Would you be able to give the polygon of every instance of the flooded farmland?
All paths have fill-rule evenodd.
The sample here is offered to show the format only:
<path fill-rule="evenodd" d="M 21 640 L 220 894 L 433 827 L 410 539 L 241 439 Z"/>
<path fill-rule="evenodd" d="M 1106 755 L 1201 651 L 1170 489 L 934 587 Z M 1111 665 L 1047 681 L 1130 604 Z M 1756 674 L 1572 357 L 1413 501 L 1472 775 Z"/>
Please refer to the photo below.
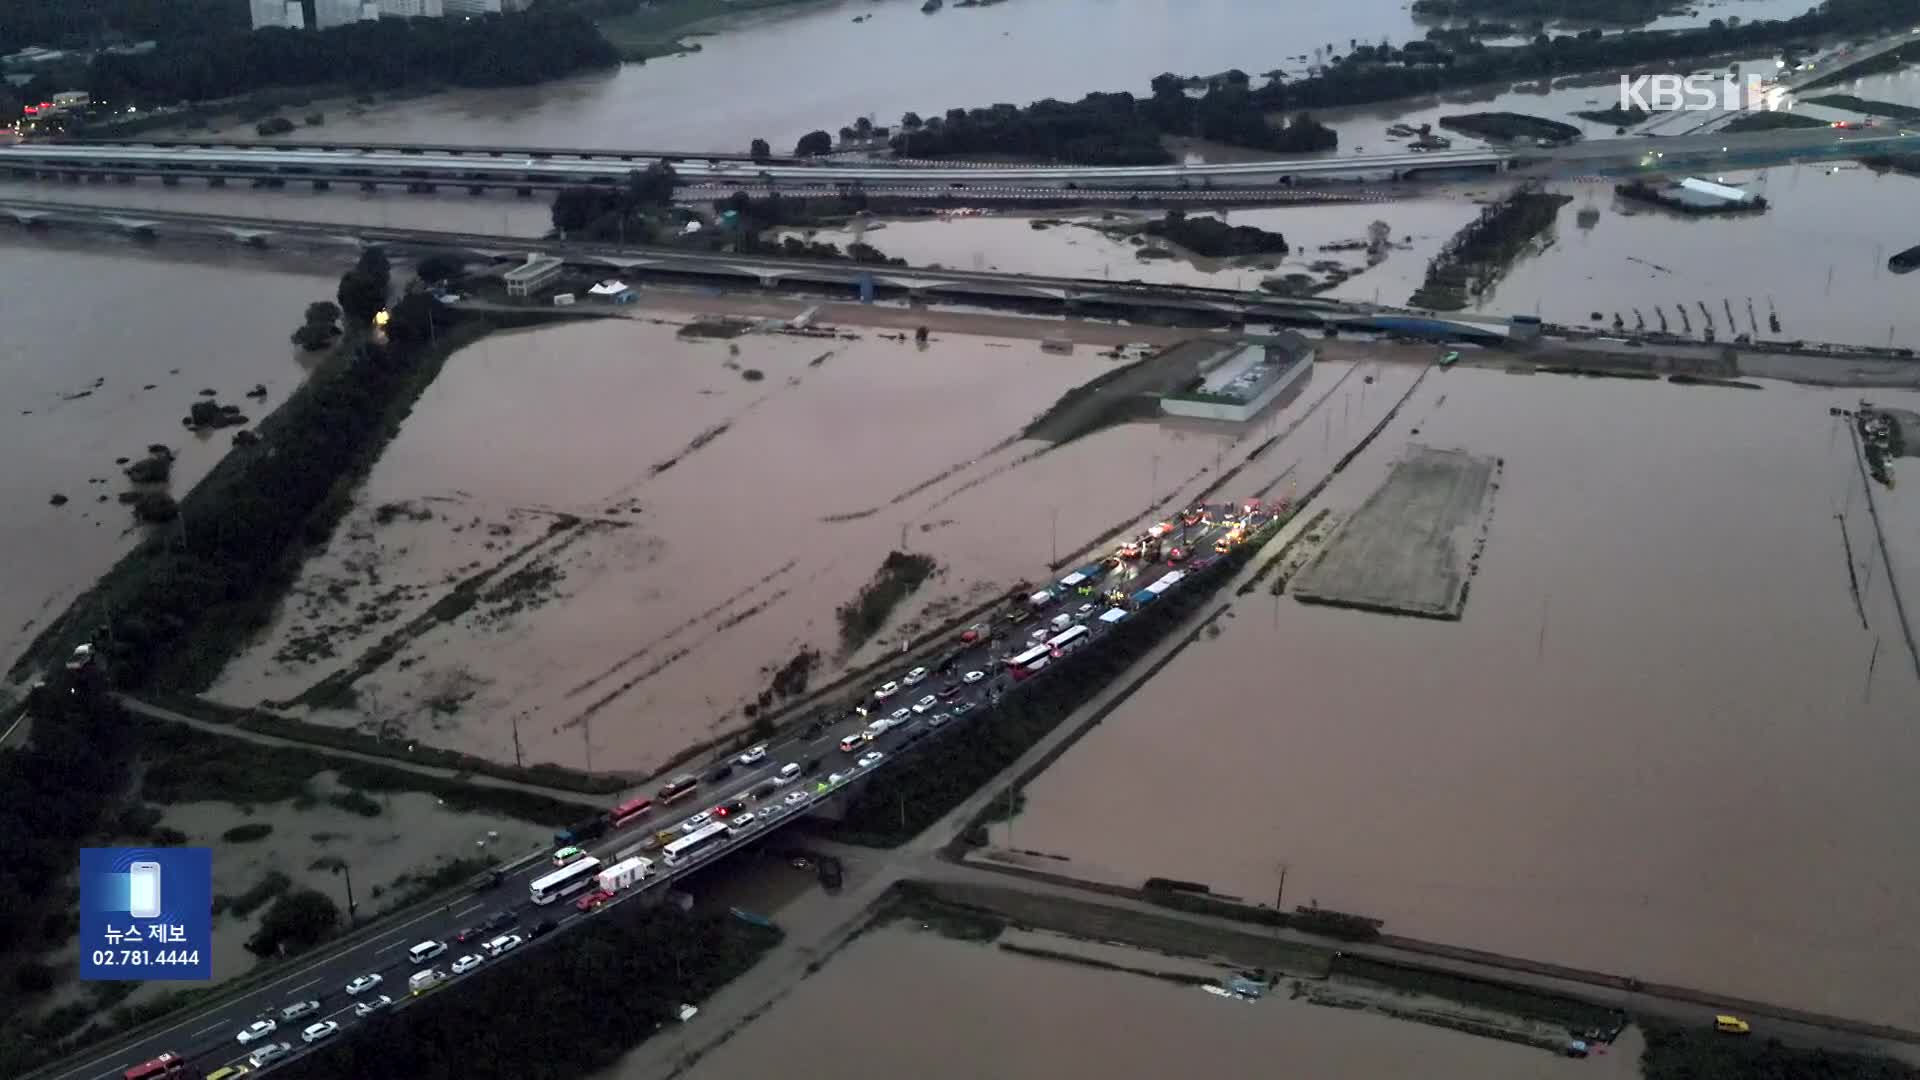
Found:
<path fill-rule="evenodd" d="M 237 705 L 269 702 L 505 760 L 550 761 L 599 769 L 658 767 L 682 748 L 747 725 L 742 709 L 794 658 L 817 651 L 813 683 L 897 646 L 902 635 L 956 616 L 1147 513 L 1157 500 L 1221 465 L 1233 438 L 1209 430 L 1122 423 L 1060 445 L 1019 435 L 1061 393 L 1121 363 L 1084 347 L 1069 357 L 1042 353 L 1035 342 L 937 335 L 927 349 L 871 331 L 822 338 L 752 333 L 729 340 L 685 340 L 678 323 L 619 319 L 493 337 L 454 356 L 374 470 L 326 554 L 311 561 L 271 633 L 228 667 L 212 694 Z M 834 612 L 871 580 L 891 549 L 932 556 L 939 569 L 862 647 L 845 654 Z"/>
<path fill-rule="evenodd" d="M 121 474 L 126 461 L 145 457 L 150 443 L 173 450 L 172 490 L 183 493 L 228 451 L 232 432 L 189 434 L 180 420 L 205 389 L 259 417 L 299 384 L 306 372 L 288 337 L 308 302 L 332 297 L 334 280 L 311 270 L 216 248 L 161 259 L 130 243 L 40 240 L 0 244 L 0 271 L 9 287 L 0 291 L 0 322 L 8 328 L 0 352 L 0 386 L 6 390 L 6 422 L 0 425 L 0 453 L 9 463 L 0 486 L 11 515 L 0 556 L 0 652 L 10 659 L 132 545 L 139 534 L 117 495 L 130 487 Z M 264 400 L 244 396 L 257 384 L 267 388 Z"/>
<path fill-rule="evenodd" d="M 1258 1070 L 1284 1060 L 1287 1075 L 1531 1078 L 1569 1075 L 1635 1077 L 1638 1037 L 1631 1034 L 1607 1055 L 1582 1062 L 1557 1059 L 1540 1050 L 1347 1009 L 1319 1007 L 1275 993 L 1253 1004 L 1220 998 L 1180 984 L 1137 974 L 1100 970 L 951 939 L 914 923 L 897 923 L 865 934 L 778 1004 L 702 1058 L 684 1074 L 693 1080 L 763 1074 L 795 1061 L 859 1059 L 862 1074 L 922 1076 L 928 1080 L 1075 1075 L 1152 1076 L 1194 1071 Z M 1100 958 L 1139 968 L 1224 977 L 1228 972 L 1217 966 L 1113 947 Z M 608 1080 L 640 1080 L 645 1071 L 617 1066 L 600 1075 Z M 1056 938 L 1008 933 L 1034 944 L 1060 947 Z"/>
<path fill-rule="evenodd" d="M 1459 624 L 1308 606 L 1261 590 L 1236 602 L 1217 636 L 1200 639 L 1029 788 L 1017 847 L 1068 856 L 1060 871 L 1136 884 L 1150 874 L 1197 881 L 1255 901 L 1273 896 L 1284 868 L 1287 905 L 1313 903 L 1383 918 L 1389 932 L 1902 1024 L 1918 1018 L 1902 987 L 1920 949 L 1915 921 L 1920 869 L 1894 853 L 1920 800 L 1908 780 L 1920 757 L 1911 719 L 1920 703 L 1920 682 L 1899 626 L 1847 437 L 1827 409 L 1855 405 L 1858 394 L 1774 385 L 1748 390 L 1460 370 L 1426 379 L 1384 435 L 1322 498 L 1337 517 L 1358 507 L 1413 442 L 1498 457 L 1504 466 L 1487 544 Z M 1876 490 L 1899 584 L 1915 581 L 1911 495 Z M 1272 452 L 1275 462 L 1316 448 L 1312 422 Z M 1141 793 L 1179 787 L 1184 811 L 1169 818 Z M 1844 520 L 1863 603 L 1851 598 Z M 1914 395 L 1875 392 L 1876 402 L 1899 406 Z"/>

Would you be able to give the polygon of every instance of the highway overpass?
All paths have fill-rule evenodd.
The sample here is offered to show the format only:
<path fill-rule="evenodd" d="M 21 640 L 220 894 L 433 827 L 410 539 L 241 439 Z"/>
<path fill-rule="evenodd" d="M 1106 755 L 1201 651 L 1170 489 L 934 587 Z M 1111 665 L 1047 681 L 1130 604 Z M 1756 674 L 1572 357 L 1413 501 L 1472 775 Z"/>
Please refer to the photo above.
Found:
<path fill-rule="evenodd" d="M 652 851 L 655 873 L 608 905 L 660 899 L 674 883 L 811 814 L 832 813 L 869 777 L 900 762 L 907 752 L 939 754 L 941 747 L 962 739 L 996 701 L 1072 668 L 1116 630 L 1092 616 L 1107 607 L 1063 587 L 1023 625 L 984 617 L 1005 630 L 1000 641 L 983 636 L 952 648 L 945 673 L 923 669 L 910 686 L 912 658 L 857 690 L 832 722 L 767 743 L 763 759 L 734 764 L 723 777 L 703 766 L 697 791 L 673 805 L 655 805 L 626 826 L 577 842 L 607 865 L 661 830 L 685 836 L 684 823 L 739 800 L 755 820 L 718 845 L 669 867 Z M 361 975 L 378 974 L 382 983 L 361 997 L 392 996 L 398 1009 L 409 1006 L 408 977 L 424 967 L 445 970 L 463 954 L 482 954 L 480 940 L 511 931 L 525 936 L 539 919 L 555 922 L 554 931 L 521 947 L 539 947 L 594 915 L 580 913 L 570 899 L 534 902 L 530 883 L 555 869 L 543 856 L 511 867 L 499 884 L 447 904 L 409 911 L 331 946 L 228 1001 L 179 1017 L 96 1053 L 30 1074 L 43 1080 L 116 1080 L 126 1068 L 171 1053 L 184 1057 L 203 1073 L 241 1062 L 264 1042 L 288 1042 L 300 1049 L 299 1029 L 322 1019 L 334 1020 L 349 1038 L 362 1021 L 344 985 Z M 1022 682 L 1012 682 L 1003 657 L 1027 650 L 1034 627 L 1046 638 L 1057 633 L 1049 621 L 1062 613 L 1086 628 L 1085 645 L 1076 645 Z M 319 999 L 322 1011 L 295 1022 L 282 1021 L 270 1038 L 242 1047 L 235 1035 L 250 1022 L 296 1001 Z M 1166 564 L 1128 563 L 1105 572 L 1101 587 L 1134 591 L 1170 572 Z M 1210 556 L 1181 567 L 1188 572 L 1171 590 L 1207 587 L 1236 564 Z M 1241 508 L 1216 507 L 1217 522 L 1190 535 L 1181 527 L 1179 542 L 1206 551 Z M 847 751 L 840 747 L 879 717 L 892 715 L 900 723 Z M 791 763 L 805 774 L 757 800 L 748 796 Z M 447 943 L 447 952 L 429 962 L 410 963 L 406 951 L 424 940 Z M 473 939 L 461 933 L 500 912 L 517 925 Z M 458 993 L 467 975 L 458 975 L 433 993 Z M 510 953 L 481 961 L 480 971 L 518 959 Z M 662 778 L 621 798 L 651 797 Z M 873 692 L 885 680 L 900 684 L 883 700 Z M 870 707 L 871 716 L 851 712 L 853 705 Z M 879 759 L 859 765 L 874 750 Z M 1255 525 L 1271 518 L 1261 510 Z"/>

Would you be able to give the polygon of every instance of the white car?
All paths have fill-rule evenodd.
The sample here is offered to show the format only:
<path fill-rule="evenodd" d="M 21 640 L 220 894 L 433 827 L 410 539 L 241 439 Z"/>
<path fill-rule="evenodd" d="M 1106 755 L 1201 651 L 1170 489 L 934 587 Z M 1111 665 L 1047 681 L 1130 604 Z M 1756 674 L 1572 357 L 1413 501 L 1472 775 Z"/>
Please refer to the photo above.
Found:
<path fill-rule="evenodd" d="M 1083 620 L 1092 615 L 1096 609 L 1094 604 L 1089 603 L 1081 605 L 1077 610 L 1076 617 L 1079 620 Z"/>
<path fill-rule="evenodd" d="M 329 1020 L 310 1025 L 302 1033 L 302 1041 L 308 1044 L 312 1044 L 335 1034 L 340 1030 L 337 1022 Z"/>
<path fill-rule="evenodd" d="M 291 1044 L 282 1042 L 262 1046 L 251 1054 L 248 1059 L 250 1065 L 257 1070 L 291 1053 L 292 1049 Z"/>
<path fill-rule="evenodd" d="M 350 996 L 356 996 L 379 985 L 382 981 L 382 976 L 376 973 L 370 973 L 356 978 L 348 983 L 345 988 L 345 992 Z"/>
<path fill-rule="evenodd" d="M 912 707 L 912 712 L 916 714 L 923 714 L 936 706 L 938 702 L 936 696 L 932 695 L 927 695 L 917 702 Z"/>
<path fill-rule="evenodd" d="M 383 995 L 357 1004 L 354 1009 L 356 1017 L 365 1018 L 392 1005 L 394 1000 L 389 996 Z"/>
<path fill-rule="evenodd" d="M 917 667 L 913 669 L 904 677 L 903 682 L 905 686 L 914 686 L 925 680 L 928 676 L 928 670 L 923 667 Z"/>
<path fill-rule="evenodd" d="M 850 774 L 839 772 L 835 772 L 828 777 L 827 784 L 830 787 L 836 787 L 842 784 L 849 778 Z"/>
<path fill-rule="evenodd" d="M 684 821 L 680 826 L 680 830 L 684 833 L 692 833 L 712 819 L 712 813 L 709 809 L 693 815 Z"/>
<path fill-rule="evenodd" d="M 468 954 L 457 959 L 451 966 L 452 972 L 457 975 L 464 974 L 477 968 L 482 963 L 482 959 L 479 955 Z"/>
<path fill-rule="evenodd" d="M 743 753 L 736 759 L 737 763 L 742 766 L 749 766 L 754 765 L 765 759 L 767 755 L 767 747 L 763 745 L 757 745 Z"/>
<path fill-rule="evenodd" d="M 962 680 L 967 684 L 974 684 L 984 680 L 986 676 L 984 672 L 979 670 L 973 670 L 965 673 Z"/>
<path fill-rule="evenodd" d="M 917 708 L 903 707 L 894 711 L 888 719 L 889 727 L 896 727 L 907 722 L 917 712 Z"/>
<path fill-rule="evenodd" d="M 241 1045 L 246 1045 L 271 1035 L 277 1030 L 277 1023 L 269 1018 L 252 1022 L 238 1033 L 237 1040 Z"/>
<path fill-rule="evenodd" d="M 900 689 L 900 683 L 891 681 L 886 683 L 875 691 L 874 696 L 877 700 L 884 700 L 890 697 Z"/>
<path fill-rule="evenodd" d="M 879 751 L 872 751 L 859 758 L 856 764 L 862 768 L 870 767 L 876 764 L 882 760 L 884 755 Z"/>
<path fill-rule="evenodd" d="M 784 802 L 789 806 L 797 806 L 810 800 L 811 794 L 804 790 L 797 790 L 790 793 L 785 797 Z"/>
<path fill-rule="evenodd" d="M 486 949 L 490 956 L 497 957 L 520 945 L 523 940 L 519 935 L 510 934 L 493 939 L 487 943 Z"/>
<path fill-rule="evenodd" d="M 284 1021 L 292 1021 L 320 1010 L 319 1001 L 310 999 L 288 1005 L 281 1010 L 280 1019 Z"/>

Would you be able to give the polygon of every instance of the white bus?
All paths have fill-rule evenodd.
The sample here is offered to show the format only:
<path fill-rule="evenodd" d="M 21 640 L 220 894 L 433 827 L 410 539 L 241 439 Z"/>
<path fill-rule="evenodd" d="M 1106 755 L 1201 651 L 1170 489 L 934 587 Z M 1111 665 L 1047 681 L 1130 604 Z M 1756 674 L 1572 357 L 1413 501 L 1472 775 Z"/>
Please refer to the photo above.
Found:
<path fill-rule="evenodd" d="M 532 903 L 547 904 L 594 884 L 602 864 L 597 858 L 587 857 L 574 862 L 563 868 L 533 881 L 530 890 Z"/>
<path fill-rule="evenodd" d="M 1081 642 L 1087 639 L 1091 632 L 1087 626 L 1079 625 L 1070 628 L 1050 639 L 1045 643 L 1047 647 L 1057 653 L 1063 651 L 1077 642 Z"/>
<path fill-rule="evenodd" d="M 1011 670 L 1018 671 L 1025 668 L 1037 660 L 1051 656 L 1052 646 L 1043 643 L 1035 646 L 1015 656 L 1008 658 L 1005 662 L 1006 667 Z"/>
<path fill-rule="evenodd" d="M 666 846 L 663 852 L 663 858 L 667 866 L 675 866 L 711 848 L 726 843 L 729 827 L 726 821 L 713 821 L 693 833 Z"/>

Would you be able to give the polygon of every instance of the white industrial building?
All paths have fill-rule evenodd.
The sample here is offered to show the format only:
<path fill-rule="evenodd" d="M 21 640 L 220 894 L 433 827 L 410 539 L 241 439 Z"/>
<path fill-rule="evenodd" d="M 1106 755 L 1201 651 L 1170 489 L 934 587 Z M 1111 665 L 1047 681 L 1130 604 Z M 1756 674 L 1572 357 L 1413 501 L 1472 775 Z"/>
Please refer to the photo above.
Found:
<path fill-rule="evenodd" d="M 379 13 L 382 17 L 405 18 L 425 17 L 436 18 L 444 16 L 445 12 L 442 0 L 378 0 Z"/>
<path fill-rule="evenodd" d="M 362 17 L 362 0 L 313 0 L 315 20 L 315 28 L 323 30 L 360 21 Z"/>
<path fill-rule="evenodd" d="M 301 0 L 250 0 L 251 26 L 256 30 L 271 28 L 304 29 L 306 25 L 304 10 Z"/>
<path fill-rule="evenodd" d="M 1241 423 L 1259 414 L 1310 371 L 1318 352 L 1311 341 L 1289 330 L 1236 342 L 1196 341 L 1175 348 L 1193 348 L 1208 353 L 1197 365 L 1203 373 L 1197 386 L 1160 398 L 1161 411 L 1170 415 Z"/>
<path fill-rule="evenodd" d="M 531 0 L 444 0 L 445 14 L 466 16 L 481 14 L 495 14 L 525 11 L 531 6 Z"/>
<path fill-rule="evenodd" d="M 508 295 L 512 297 L 529 297 L 559 278 L 564 268 L 563 259 L 531 252 L 524 264 L 506 271 L 504 275 Z"/>

